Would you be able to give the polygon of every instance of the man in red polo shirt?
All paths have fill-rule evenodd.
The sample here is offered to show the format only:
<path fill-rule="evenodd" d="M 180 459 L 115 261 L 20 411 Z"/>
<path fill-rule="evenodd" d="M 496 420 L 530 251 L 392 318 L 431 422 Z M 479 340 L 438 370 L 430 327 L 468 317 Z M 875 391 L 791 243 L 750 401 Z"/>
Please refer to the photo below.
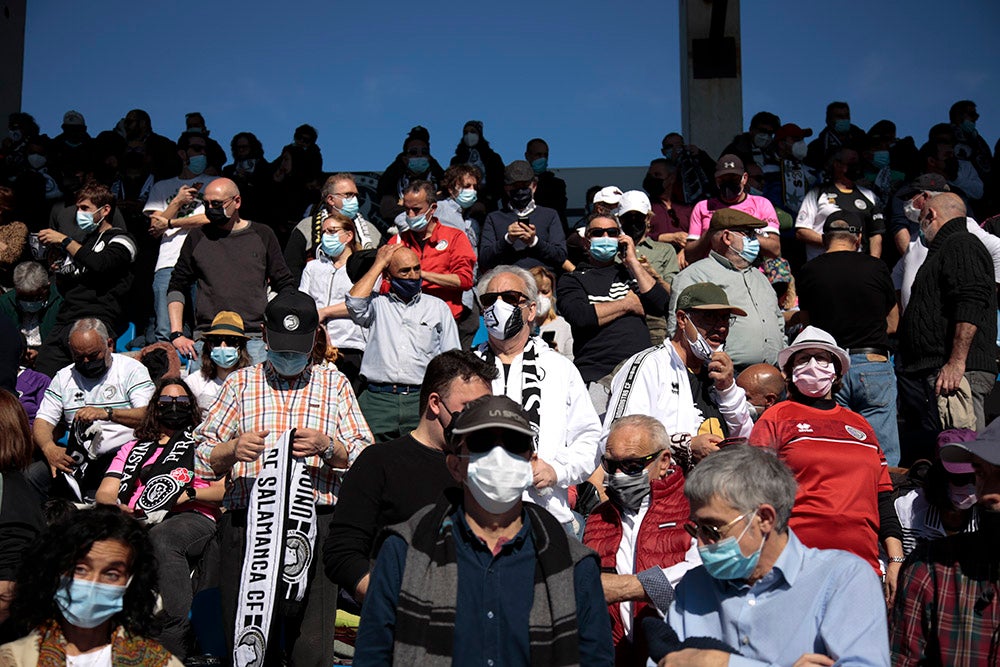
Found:
<path fill-rule="evenodd" d="M 462 292 L 473 287 L 473 268 L 476 261 L 476 255 L 467 236 L 463 231 L 444 225 L 434 216 L 437 206 L 435 189 L 428 181 L 417 180 L 409 184 L 403 193 L 403 203 L 407 229 L 392 237 L 388 244 L 402 244 L 416 252 L 419 257 L 423 282 L 421 291 L 441 299 L 448 305 L 459 327 L 473 312 L 462 304 Z"/>

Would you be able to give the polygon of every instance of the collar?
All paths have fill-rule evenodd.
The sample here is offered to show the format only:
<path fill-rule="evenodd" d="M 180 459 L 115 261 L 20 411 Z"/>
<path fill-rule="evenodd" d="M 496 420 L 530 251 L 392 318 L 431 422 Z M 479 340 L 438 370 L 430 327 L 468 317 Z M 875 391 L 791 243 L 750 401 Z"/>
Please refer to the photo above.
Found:
<path fill-rule="evenodd" d="M 803 567 L 803 562 L 806 554 L 805 549 L 792 530 L 788 527 L 788 541 L 769 572 L 757 583 L 766 582 L 770 583 L 772 578 L 781 577 L 787 582 L 789 586 L 793 586 Z"/>
<path fill-rule="evenodd" d="M 966 229 L 967 223 L 965 217 L 957 217 L 948 221 L 940 228 L 928 247 L 930 251 L 938 250 L 949 237 Z"/>
<path fill-rule="evenodd" d="M 387 294 L 388 298 L 393 301 L 397 302 L 405 307 L 411 306 L 417 303 L 420 299 L 423 293 L 419 292 L 415 295 L 411 301 L 407 302 L 403 301 L 399 296 L 391 290 Z"/>
<path fill-rule="evenodd" d="M 713 250 L 710 250 L 709 256 L 716 260 L 720 264 L 724 267 L 730 270 L 744 272 L 752 268 L 752 266 L 750 266 L 745 269 L 739 269 L 735 267 L 729 259 Z"/>

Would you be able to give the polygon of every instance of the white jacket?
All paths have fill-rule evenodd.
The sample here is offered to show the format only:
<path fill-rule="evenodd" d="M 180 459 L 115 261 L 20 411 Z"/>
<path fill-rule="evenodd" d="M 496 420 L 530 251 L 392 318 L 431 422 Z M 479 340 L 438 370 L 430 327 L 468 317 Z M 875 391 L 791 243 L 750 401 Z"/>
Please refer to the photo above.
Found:
<path fill-rule="evenodd" d="M 537 503 L 546 509 L 562 523 L 569 523 L 573 518 L 569 506 L 567 488 L 586 480 L 596 468 L 604 451 L 601 438 L 601 424 L 579 371 L 567 358 L 551 349 L 542 339 L 535 337 L 528 340 L 536 351 L 536 366 L 541 388 L 539 419 L 538 457 L 553 467 L 558 478 L 554 487 L 540 491 L 532 487 L 524 493 L 524 499 Z M 504 395 L 523 405 L 521 376 L 523 353 L 511 362 L 506 378 L 501 360 L 497 357 L 494 362 L 500 374 L 491 387 L 495 395 Z M 486 357 L 487 341 L 476 348 L 475 353 L 481 357 Z"/>

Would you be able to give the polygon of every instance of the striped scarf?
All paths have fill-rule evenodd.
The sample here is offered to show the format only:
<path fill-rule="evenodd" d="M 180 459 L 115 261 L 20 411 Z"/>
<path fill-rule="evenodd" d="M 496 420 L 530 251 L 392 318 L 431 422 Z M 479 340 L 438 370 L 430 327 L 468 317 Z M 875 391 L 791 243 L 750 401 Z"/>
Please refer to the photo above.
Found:
<path fill-rule="evenodd" d="M 432 667 L 451 665 L 452 659 L 459 573 L 453 527 L 456 511 L 463 511 L 456 493 L 446 493 L 446 498 L 438 505 L 425 507 L 406 522 L 387 528 L 383 535 L 396 534 L 409 543 L 397 608 L 393 665 Z M 541 667 L 559 667 L 580 664 L 579 643 L 574 586 L 574 566 L 585 557 L 596 557 L 593 551 L 567 536 L 559 522 L 543 509 L 531 503 L 523 503 L 531 529 L 536 555 L 533 601 L 528 621 L 531 665 Z"/>

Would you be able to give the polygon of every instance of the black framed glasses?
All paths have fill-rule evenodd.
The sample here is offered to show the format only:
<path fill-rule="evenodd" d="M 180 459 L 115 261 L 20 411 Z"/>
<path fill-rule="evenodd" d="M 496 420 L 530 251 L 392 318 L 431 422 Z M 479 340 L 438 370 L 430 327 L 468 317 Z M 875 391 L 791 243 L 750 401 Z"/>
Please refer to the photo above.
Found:
<path fill-rule="evenodd" d="M 503 300 L 506 303 L 513 306 L 518 306 L 529 298 L 525 295 L 515 290 L 507 290 L 500 292 L 487 292 L 480 296 L 481 305 L 485 308 L 492 306 L 496 302 L 498 298 Z"/>
<path fill-rule="evenodd" d="M 601 461 L 602 468 L 609 474 L 614 474 L 619 470 L 630 476 L 640 475 L 647 465 L 662 454 L 662 450 L 643 457 L 617 460 L 610 459 L 606 456 L 602 456 Z"/>
<path fill-rule="evenodd" d="M 236 336 L 225 336 L 215 335 L 207 336 L 204 338 L 213 346 L 217 346 L 224 343 L 228 346 L 233 348 L 240 347 L 244 344 L 246 339 Z"/>
<path fill-rule="evenodd" d="M 757 510 L 753 510 L 744 513 L 722 526 L 718 527 L 693 521 L 689 521 L 683 525 L 685 530 L 692 538 L 701 539 L 706 542 L 717 542 L 724 538 L 726 533 L 735 525 L 742 520 L 754 514 Z"/>
<path fill-rule="evenodd" d="M 616 228 L 594 228 L 588 229 L 586 233 L 588 238 L 597 238 L 606 236 L 616 238 L 620 236 L 621 232 L 620 228 L 614 227 Z"/>
<path fill-rule="evenodd" d="M 223 207 L 235 199 L 235 196 L 228 198 L 224 200 L 204 200 L 204 203 L 207 208 L 219 208 Z"/>

